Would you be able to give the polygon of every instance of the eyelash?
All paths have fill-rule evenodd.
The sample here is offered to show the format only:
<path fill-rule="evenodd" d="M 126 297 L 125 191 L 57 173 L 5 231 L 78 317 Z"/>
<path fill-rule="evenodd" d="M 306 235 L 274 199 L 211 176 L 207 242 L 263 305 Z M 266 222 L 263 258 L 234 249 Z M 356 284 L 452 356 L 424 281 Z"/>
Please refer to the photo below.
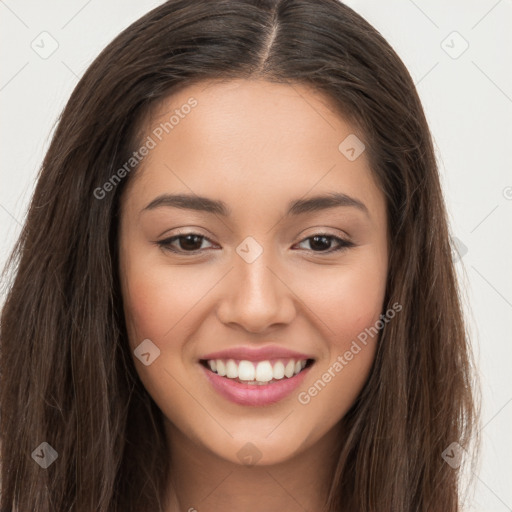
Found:
<path fill-rule="evenodd" d="M 156 242 L 156 244 L 164 250 L 167 251 L 182 255 L 187 254 L 196 255 L 202 253 L 205 249 L 189 251 L 178 250 L 172 247 L 171 243 L 187 236 L 196 236 L 203 240 L 206 240 L 212 243 L 207 237 L 198 233 L 191 232 L 189 233 L 184 233 Z M 325 251 L 310 251 L 319 254 L 330 254 L 348 249 L 355 246 L 354 243 L 336 236 L 326 233 L 316 233 L 300 241 L 299 243 L 318 237 L 322 237 L 335 240 L 340 245 L 336 248 Z"/>

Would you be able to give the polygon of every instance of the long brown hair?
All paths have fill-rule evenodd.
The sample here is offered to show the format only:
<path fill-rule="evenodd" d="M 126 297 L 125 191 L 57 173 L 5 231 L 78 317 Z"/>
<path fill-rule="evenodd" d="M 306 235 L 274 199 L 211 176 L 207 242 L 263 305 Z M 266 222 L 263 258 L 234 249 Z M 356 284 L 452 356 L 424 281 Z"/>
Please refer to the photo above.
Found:
<path fill-rule="evenodd" d="M 117 235 L 120 195 L 136 169 L 99 198 L 96 191 L 111 179 L 140 145 L 141 123 L 151 107 L 186 85 L 210 79 L 255 78 L 290 84 L 307 84 L 324 93 L 347 119 L 362 129 L 372 169 L 387 200 L 390 240 L 389 271 L 384 311 L 397 301 L 404 310 L 382 330 L 371 375 L 360 396 L 342 421 L 346 435 L 324 510 L 359 512 L 454 512 L 459 510 L 460 471 L 443 456 L 446 450 L 468 449 L 476 431 L 477 407 L 471 355 L 452 258 L 447 217 L 430 133 L 414 83 L 402 62 L 381 35 L 360 16 L 337 0 L 170 0 L 136 21 L 103 50 L 78 83 L 61 116 L 42 166 L 25 224 L 5 270 L 13 270 L 1 319 L 0 375 L 2 511 L 63 511 L 140 512 L 161 510 L 170 471 L 162 415 L 137 376 L 129 351 L 119 283 Z M 50 453 L 44 442 L 54 449 L 58 458 L 45 469 L 35 462 L 34 450 Z"/>

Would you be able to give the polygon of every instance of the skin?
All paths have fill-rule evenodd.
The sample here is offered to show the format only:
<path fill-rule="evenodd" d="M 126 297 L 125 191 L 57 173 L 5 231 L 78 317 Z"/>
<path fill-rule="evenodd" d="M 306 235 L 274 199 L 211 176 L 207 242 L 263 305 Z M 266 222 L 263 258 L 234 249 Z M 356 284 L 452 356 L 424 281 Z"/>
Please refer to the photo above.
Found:
<path fill-rule="evenodd" d="M 385 199 L 371 172 L 365 152 L 352 162 L 337 149 L 342 140 L 354 133 L 364 140 L 334 109 L 326 97 L 305 86 L 279 84 L 256 80 L 200 83 L 184 89 L 167 99 L 148 123 L 145 135 L 193 96 L 198 103 L 147 156 L 123 193 L 120 226 L 120 269 L 125 313 L 132 352 L 146 338 L 160 349 L 160 355 L 147 367 L 134 355 L 135 366 L 144 385 L 164 414 L 174 480 L 170 484 L 166 512 L 201 510 L 288 511 L 321 510 L 343 438 L 341 421 L 366 383 L 375 354 L 377 339 L 371 340 L 306 406 L 298 401 L 298 393 L 308 390 L 349 347 L 359 334 L 377 322 L 382 312 L 388 266 L 388 241 Z M 263 407 L 242 406 L 228 401 L 210 386 L 198 361 L 206 353 L 238 346 L 258 347 L 273 344 L 312 355 L 316 360 L 300 389 L 276 404 Z M 164 193 L 194 194 L 224 201 L 231 210 L 230 217 L 167 206 L 143 210 L 152 200 Z M 289 201 L 331 192 L 342 192 L 364 203 L 369 214 L 349 205 L 285 217 Z M 250 264 L 235 251 L 247 236 L 253 237 L 264 252 Z M 204 235 L 191 245 L 177 239 L 171 244 L 182 255 L 167 251 L 155 243 L 179 233 Z M 355 246 L 329 253 L 339 245 L 334 237 L 318 247 L 310 237 L 324 233 L 353 242 Z M 245 465 L 237 454 L 250 441 L 262 457 L 252 466 Z"/>

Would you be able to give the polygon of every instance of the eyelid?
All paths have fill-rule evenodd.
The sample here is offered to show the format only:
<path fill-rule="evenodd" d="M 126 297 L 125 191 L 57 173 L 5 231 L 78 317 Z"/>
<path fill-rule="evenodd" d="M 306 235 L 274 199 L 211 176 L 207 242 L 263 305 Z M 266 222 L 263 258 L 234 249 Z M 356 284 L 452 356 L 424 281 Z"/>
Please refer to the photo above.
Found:
<path fill-rule="evenodd" d="M 304 240 L 306 238 L 323 235 L 332 237 L 339 238 L 345 241 L 351 241 L 350 235 L 344 231 L 338 228 L 330 228 L 319 226 L 314 226 L 303 230 L 299 233 L 300 241 Z"/>
<path fill-rule="evenodd" d="M 200 231 L 204 231 L 202 228 L 191 225 L 184 228 L 173 228 L 167 229 L 156 237 L 159 238 L 165 235 L 170 232 L 172 232 L 172 235 L 168 236 L 162 240 L 167 240 L 175 236 L 182 235 L 180 236 L 193 235 L 198 235 L 207 238 L 209 236 Z"/>

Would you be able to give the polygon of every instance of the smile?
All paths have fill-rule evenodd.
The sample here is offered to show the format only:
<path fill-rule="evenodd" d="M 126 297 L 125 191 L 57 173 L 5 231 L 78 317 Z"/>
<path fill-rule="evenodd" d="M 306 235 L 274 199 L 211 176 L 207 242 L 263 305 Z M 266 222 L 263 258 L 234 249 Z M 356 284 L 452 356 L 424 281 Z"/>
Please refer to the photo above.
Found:
<path fill-rule="evenodd" d="M 251 385 L 266 385 L 280 380 L 284 378 L 291 378 L 301 372 L 307 365 L 309 360 L 310 364 L 314 361 L 305 359 L 299 360 L 290 359 L 286 360 L 267 360 L 255 362 L 247 360 L 232 360 L 213 359 L 205 361 L 201 361 L 213 372 L 222 377 Z"/>
<path fill-rule="evenodd" d="M 283 359 L 272 359 L 256 361 L 228 359 L 214 359 L 200 360 L 203 371 L 212 387 L 221 395 L 231 401 L 240 405 L 253 406 L 261 406 L 268 405 L 278 402 L 288 396 L 299 386 L 314 363 L 314 359 L 300 359 L 287 358 Z"/>

